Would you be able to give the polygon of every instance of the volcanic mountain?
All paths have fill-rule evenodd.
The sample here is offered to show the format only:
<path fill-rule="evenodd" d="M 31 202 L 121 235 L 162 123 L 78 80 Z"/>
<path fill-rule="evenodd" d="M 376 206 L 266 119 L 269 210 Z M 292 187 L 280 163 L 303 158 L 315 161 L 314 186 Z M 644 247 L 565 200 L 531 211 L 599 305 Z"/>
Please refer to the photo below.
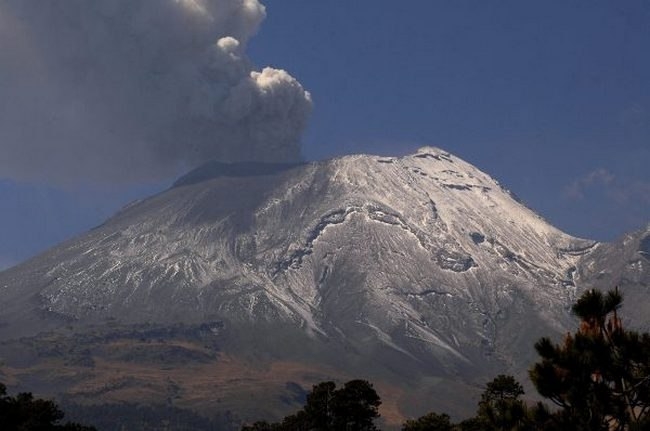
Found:
<path fill-rule="evenodd" d="M 436 408 L 461 415 L 473 411 L 474 402 L 466 398 L 499 371 L 522 375 L 535 358 L 533 343 L 542 335 L 556 336 L 575 327 L 569 308 L 584 287 L 629 286 L 635 302 L 635 323 L 642 326 L 648 323 L 642 311 L 649 301 L 650 230 L 632 234 L 619 245 L 574 238 L 551 226 L 487 174 L 442 149 L 427 147 L 405 158 L 356 155 L 306 164 L 210 163 L 179 179 L 171 188 L 155 196 L 130 204 L 102 225 L 0 274 L 0 354 L 6 381 L 17 386 L 28 383 L 81 403 L 110 403 L 128 401 L 164 402 L 205 413 L 228 411 L 235 421 L 283 414 L 299 404 L 305 388 L 323 379 L 367 378 L 374 382 L 385 401 L 384 415 L 388 422 Z"/>

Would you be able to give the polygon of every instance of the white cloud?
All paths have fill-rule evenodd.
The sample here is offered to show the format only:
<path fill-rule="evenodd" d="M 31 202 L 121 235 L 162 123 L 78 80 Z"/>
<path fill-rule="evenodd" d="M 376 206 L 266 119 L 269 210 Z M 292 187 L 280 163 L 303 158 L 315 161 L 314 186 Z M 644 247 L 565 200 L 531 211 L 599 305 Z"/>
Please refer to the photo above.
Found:
<path fill-rule="evenodd" d="M 566 197 L 573 199 L 583 199 L 585 196 L 585 190 L 592 188 L 604 188 L 609 186 L 614 182 L 615 176 L 606 169 L 600 168 L 590 172 L 579 178 L 573 181 L 570 185 L 566 187 L 565 192 Z"/>
<path fill-rule="evenodd" d="M 573 200 L 581 200 L 585 199 L 587 193 L 591 190 L 600 193 L 608 199 L 616 203 L 621 204 L 635 203 L 646 206 L 650 204 L 650 183 L 641 179 L 635 178 L 622 178 L 618 177 L 606 169 L 600 168 L 590 172 L 575 180 L 565 188 L 564 193 L 566 198 Z"/>
<path fill-rule="evenodd" d="M 224 160 L 292 161 L 300 158 L 300 136 L 311 110 L 311 96 L 286 71 L 267 68 L 257 71 L 246 56 L 246 45 L 265 17 L 265 8 L 256 0 L 65 0 L 4 0 L 0 7 L 0 176 L 22 179 L 43 179 L 60 182 L 76 181 L 81 178 L 115 181 L 157 179 L 214 158 Z"/>

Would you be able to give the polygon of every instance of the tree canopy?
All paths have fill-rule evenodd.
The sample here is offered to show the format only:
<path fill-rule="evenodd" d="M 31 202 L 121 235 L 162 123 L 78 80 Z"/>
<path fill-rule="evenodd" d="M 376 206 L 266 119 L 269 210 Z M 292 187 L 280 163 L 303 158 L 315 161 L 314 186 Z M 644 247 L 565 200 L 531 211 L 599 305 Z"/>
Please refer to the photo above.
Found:
<path fill-rule="evenodd" d="M 641 429 L 650 429 L 650 335 L 624 329 L 618 313 L 622 303 L 622 296 L 617 289 L 604 294 L 596 290 L 586 291 L 573 307 L 573 311 L 581 320 L 580 327 L 575 334 L 568 334 L 562 344 L 553 344 L 549 338 L 543 338 L 534 345 L 542 359 L 531 368 L 530 377 L 539 393 L 553 402 L 561 410 L 553 418 L 557 424 L 576 430 L 596 430 L 611 431 Z"/>
<path fill-rule="evenodd" d="M 450 416 L 446 414 L 439 414 L 432 412 L 416 419 L 407 420 L 402 427 L 402 431 L 453 431 L 453 426 L 450 420 Z"/>
<path fill-rule="evenodd" d="M 330 381 L 320 383 L 314 386 L 308 395 L 305 406 L 294 414 L 288 416 L 278 423 L 271 423 L 260 421 L 243 427 L 241 431 L 303 431 L 347 430 L 354 431 L 373 431 L 377 429 L 373 421 L 379 417 L 378 407 L 381 403 L 380 398 L 370 383 L 364 380 L 352 380 L 345 383 L 343 387 L 337 389 L 335 383 Z"/>
<path fill-rule="evenodd" d="M 493 430 L 510 430 L 522 428 L 526 422 L 527 418 L 526 406 L 520 398 L 524 393 L 523 387 L 517 382 L 513 376 L 501 374 L 488 383 L 479 403 L 478 416 L 480 420 L 484 422 L 486 428 Z"/>
<path fill-rule="evenodd" d="M 11 431 L 15 430 L 26 431 L 95 431 L 95 428 L 69 422 L 64 424 L 60 423 L 64 416 L 64 414 L 53 401 L 35 398 L 31 393 L 20 393 L 15 396 L 8 396 L 6 390 L 6 386 L 0 382 L 0 421 L 2 431 Z"/>

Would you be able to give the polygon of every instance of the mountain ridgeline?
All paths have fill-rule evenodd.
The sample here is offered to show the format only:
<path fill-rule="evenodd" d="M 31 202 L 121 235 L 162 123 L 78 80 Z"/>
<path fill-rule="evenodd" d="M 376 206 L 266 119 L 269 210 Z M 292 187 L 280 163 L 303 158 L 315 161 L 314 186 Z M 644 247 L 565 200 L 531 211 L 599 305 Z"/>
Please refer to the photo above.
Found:
<path fill-rule="evenodd" d="M 207 414 L 227 413 L 234 418 L 280 417 L 303 401 L 304 391 L 317 381 L 367 377 L 383 394 L 382 417 L 390 425 L 435 407 L 459 416 L 474 408 L 467 396 L 480 393 L 480 383 L 501 372 L 522 376 L 535 356 L 532 342 L 543 335 L 565 333 L 576 324 L 569 308 L 584 289 L 620 286 L 626 297 L 626 309 L 634 327 L 648 328 L 649 320 L 644 313 L 650 301 L 650 228 L 628 235 L 619 243 L 608 244 L 572 237 L 548 224 L 487 174 L 442 149 L 426 147 L 404 158 L 356 155 L 319 162 L 285 165 L 211 163 L 191 172 L 163 193 L 129 205 L 98 227 L 0 274 L 0 356 L 6 365 L 0 371 L 19 387 L 26 380 L 74 402 L 91 399 L 95 403 L 142 401 L 169 404 Z"/>

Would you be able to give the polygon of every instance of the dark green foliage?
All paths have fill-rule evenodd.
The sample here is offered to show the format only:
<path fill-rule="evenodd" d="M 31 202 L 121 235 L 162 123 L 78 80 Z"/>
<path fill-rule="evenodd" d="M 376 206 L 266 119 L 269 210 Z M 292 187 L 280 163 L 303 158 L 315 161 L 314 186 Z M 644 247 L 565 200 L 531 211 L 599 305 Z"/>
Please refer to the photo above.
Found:
<path fill-rule="evenodd" d="M 304 410 L 299 410 L 296 414 L 290 415 L 284 418 L 281 423 L 273 425 L 275 430 L 280 430 L 305 431 L 317 428 L 313 424 L 314 421 L 310 419 L 308 415 Z"/>
<path fill-rule="evenodd" d="M 500 374 L 487 384 L 486 388 L 481 397 L 481 404 L 489 404 L 498 401 L 515 400 L 524 394 L 523 388 L 519 382 L 517 382 L 513 376 Z"/>
<path fill-rule="evenodd" d="M 333 406 L 332 413 L 332 422 L 335 429 L 355 430 L 364 431 L 375 430 L 374 419 L 379 417 L 378 407 L 381 403 L 380 399 L 373 387 L 369 382 L 362 380 L 353 380 L 346 383 L 342 389 L 335 391 L 332 401 Z"/>
<path fill-rule="evenodd" d="M 374 424 L 374 420 L 379 417 L 378 408 L 381 402 L 379 397 L 370 383 L 364 380 L 351 380 L 338 390 L 334 382 L 323 382 L 315 385 L 307 396 L 306 404 L 303 409 L 292 415 L 285 417 L 282 422 L 273 424 L 261 421 L 253 424 L 244 426 L 241 430 L 252 431 L 308 431 L 330 430 L 373 431 L 377 429 Z"/>
<path fill-rule="evenodd" d="M 317 430 L 328 430 L 332 426 L 334 419 L 334 395 L 336 391 L 336 386 L 334 382 L 323 382 L 313 386 L 312 390 L 307 396 L 306 404 L 303 409 L 303 414 L 301 418 L 292 418 L 292 422 L 304 421 L 310 423 L 310 428 Z"/>
<path fill-rule="evenodd" d="M 534 365 L 529 374 L 539 393 L 562 409 L 554 415 L 550 415 L 546 422 L 555 422 L 556 426 L 574 430 L 605 431 L 636 429 L 648 423 L 650 404 L 650 334 L 624 330 L 617 312 L 623 300 L 617 289 L 604 295 L 600 291 L 592 290 L 585 293 L 573 307 L 573 311 L 581 320 L 581 327 L 574 335 L 568 334 L 562 345 L 555 345 L 547 338 L 543 338 L 534 345 L 542 360 Z"/>
<path fill-rule="evenodd" d="M 455 425 L 451 423 L 448 415 L 444 414 L 430 413 L 415 420 L 408 420 L 403 426 L 403 431 L 435 431 L 439 430 L 470 431 L 521 431 L 532 429 L 527 407 L 520 398 L 524 394 L 523 387 L 510 375 L 500 375 L 487 384 L 479 402 L 477 416 L 463 421 Z"/>
<path fill-rule="evenodd" d="M 486 426 L 484 421 L 477 417 L 473 417 L 462 421 L 454 427 L 455 430 L 462 431 L 486 431 Z"/>
<path fill-rule="evenodd" d="M 33 397 L 32 393 L 21 393 L 13 397 L 7 396 L 6 391 L 6 386 L 0 382 L 0 423 L 2 431 L 94 431 L 96 428 L 83 426 L 75 423 L 60 424 L 59 422 L 63 419 L 64 414 L 55 403 L 49 400 L 38 399 Z"/>
<path fill-rule="evenodd" d="M 411 420 L 407 420 L 403 426 L 401 431 L 451 431 L 454 429 L 450 421 L 450 417 L 446 414 L 438 414 L 433 412 L 417 419 Z"/>
<path fill-rule="evenodd" d="M 558 413 L 552 413 L 545 404 L 539 402 L 531 408 L 529 408 L 529 417 L 530 421 L 534 426 L 531 428 L 536 431 L 554 431 L 558 429 L 559 423 L 556 418 Z"/>
<path fill-rule="evenodd" d="M 271 424 L 265 421 L 258 421 L 250 425 L 246 425 L 241 428 L 242 431 L 272 431 L 279 428 L 278 424 Z"/>
<path fill-rule="evenodd" d="M 524 394 L 523 387 L 512 376 L 506 375 L 499 375 L 488 384 L 482 395 L 479 404 L 478 419 L 483 421 L 485 429 L 496 430 L 514 430 L 525 429 L 527 422 L 527 410 L 525 404 L 518 398 Z"/>

